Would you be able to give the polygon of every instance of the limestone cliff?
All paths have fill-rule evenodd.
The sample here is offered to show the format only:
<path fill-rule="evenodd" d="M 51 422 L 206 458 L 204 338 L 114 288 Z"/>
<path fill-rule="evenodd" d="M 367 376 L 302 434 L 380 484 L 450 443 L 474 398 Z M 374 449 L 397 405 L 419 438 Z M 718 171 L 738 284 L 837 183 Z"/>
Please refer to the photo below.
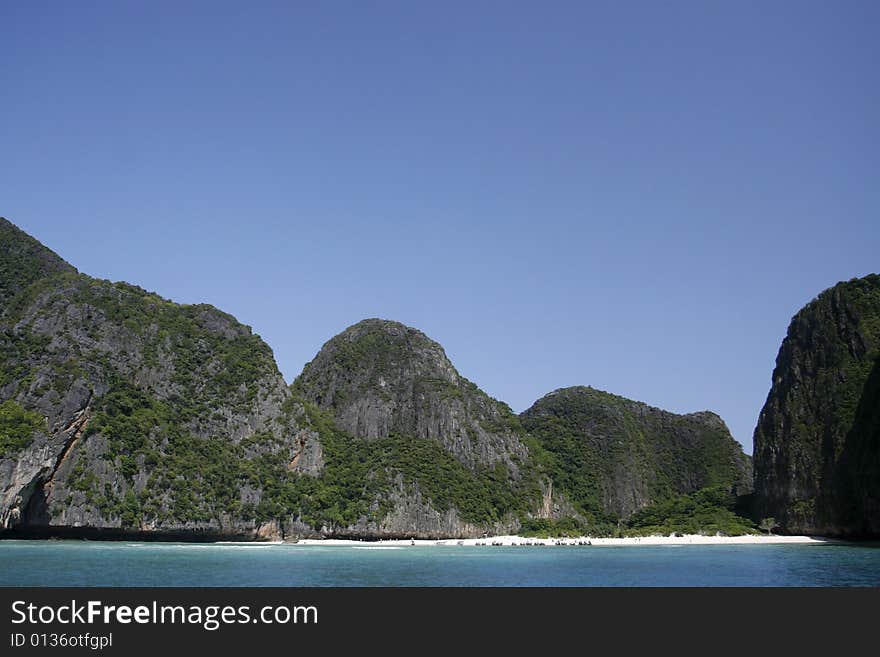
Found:
<path fill-rule="evenodd" d="M 112 536 L 142 532 L 254 537 L 267 517 L 257 511 L 265 499 L 266 478 L 282 475 L 286 468 L 273 463 L 296 463 L 294 470 L 316 475 L 323 465 L 320 444 L 278 370 L 268 346 L 237 320 L 208 305 L 180 306 L 131 285 L 94 279 L 82 274 L 6 220 L 0 220 L 0 515 L 0 530 L 39 534 L 86 528 Z"/>
<path fill-rule="evenodd" d="M 710 412 L 679 415 L 588 387 L 572 387 L 558 390 L 546 395 L 522 414 L 523 425 L 548 455 L 548 469 L 557 485 L 585 511 L 608 517 L 628 518 L 632 513 L 654 502 L 712 486 L 723 486 L 741 494 L 749 492 L 751 485 L 751 462 L 719 416 Z"/>
<path fill-rule="evenodd" d="M 785 532 L 864 536 L 880 536 L 880 276 L 875 274 L 841 283 L 825 291 L 794 316 L 779 351 L 767 400 L 761 412 L 754 435 L 755 491 L 758 516 L 776 518 Z"/>
<path fill-rule="evenodd" d="M 379 492 L 386 508 L 366 524 L 381 533 L 410 531 L 426 535 L 469 535 L 518 529 L 520 517 L 539 513 L 542 481 L 530 457 L 519 420 L 506 405 L 493 399 L 459 374 L 440 346 L 420 331 L 390 320 L 370 319 L 359 322 L 327 342 L 294 383 L 294 391 L 332 417 L 336 430 L 364 443 L 360 447 L 377 461 L 369 476 L 385 481 Z M 355 526 L 346 531 L 361 531 Z"/>
<path fill-rule="evenodd" d="M 340 429 L 365 440 L 383 439 L 393 434 L 436 441 L 467 467 L 503 465 L 515 471 L 518 462 L 527 457 L 527 449 L 521 440 L 521 429 L 516 418 L 506 405 L 491 398 L 457 372 L 440 345 L 417 330 L 392 321 L 369 318 L 349 328 L 326 343 L 314 360 L 307 364 L 294 386 L 306 399 L 331 412 Z"/>
<path fill-rule="evenodd" d="M 179 305 L 132 285 L 90 278 L 5 220 L 0 220 L 0 536 L 72 536 L 195 539 L 232 538 L 259 540 L 313 536 L 360 537 L 464 537 L 520 531 L 613 531 L 634 511 L 652 503 L 715 484 L 743 492 L 749 464 L 718 416 L 708 413 L 679 416 L 587 388 L 566 389 L 546 396 L 520 417 L 459 374 L 440 345 L 418 330 L 391 321 L 372 319 L 355 324 L 327 342 L 290 387 L 284 382 L 269 347 L 246 326 L 211 305 Z M 872 481 L 861 455 L 874 449 L 870 440 L 854 441 L 841 461 L 861 473 L 855 481 Z M 858 423 L 877 426 L 870 406 L 858 413 Z"/>

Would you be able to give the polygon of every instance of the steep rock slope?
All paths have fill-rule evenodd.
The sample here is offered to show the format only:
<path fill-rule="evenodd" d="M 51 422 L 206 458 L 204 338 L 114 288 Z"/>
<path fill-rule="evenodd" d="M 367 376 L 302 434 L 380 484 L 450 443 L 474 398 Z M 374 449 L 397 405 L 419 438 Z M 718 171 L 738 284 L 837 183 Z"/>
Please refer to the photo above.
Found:
<path fill-rule="evenodd" d="M 0 304 L 6 303 L 13 296 L 35 281 L 57 273 L 65 272 L 76 273 L 75 269 L 56 254 L 36 240 L 19 229 L 5 218 L 0 217 L 0 280 Z"/>
<path fill-rule="evenodd" d="M 276 481 L 322 470 L 321 447 L 302 407 L 292 397 L 265 343 L 232 317 L 208 305 L 180 306 L 131 285 L 98 280 L 83 275 L 6 220 L 0 220 L 0 505 L 0 530 L 29 533 L 102 532 L 107 536 L 146 533 L 256 537 L 262 534 L 278 535 L 280 522 L 271 501 Z"/>
<path fill-rule="evenodd" d="M 528 455 L 522 442 L 517 419 L 506 405 L 491 398 L 457 372 L 440 345 L 417 330 L 396 322 L 369 318 L 356 324 L 326 343 L 314 359 L 306 365 L 295 386 L 306 398 L 331 412 L 338 426 L 354 436 L 367 440 L 383 439 L 393 434 L 435 440 L 466 466 L 503 464 L 515 470 L 519 461 Z"/>
<path fill-rule="evenodd" d="M 374 518 L 373 531 L 394 533 L 406 528 L 424 535 L 476 535 L 488 531 L 509 531 L 519 527 L 519 518 L 544 510 L 548 515 L 564 513 L 563 500 L 541 499 L 542 480 L 534 467 L 519 420 L 505 404 L 494 400 L 457 372 L 440 345 L 419 331 L 396 322 L 370 318 L 354 325 L 327 342 L 294 383 L 293 390 L 331 416 L 336 429 L 364 443 L 361 448 L 374 455 L 383 455 L 369 476 L 385 481 L 379 491 L 386 503 L 387 516 Z"/>
<path fill-rule="evenodd" d="M 843 535 L 880 535 L 880 343 L 880 276 L 875 274 L 841 283 L 823 292 L 794 316 L 778 353 L 770 390 L 754 434 L 755 488 L 758 515 L 776 518 L 785 532 Z"/>
<path fill-rule="evenodd" d="M 724 486 L 744 495 L 751 488 L 751 463 L 720 417 L 710 412 L 679 415 L 588 387 L 572 387 L 554 391 L 538 401 L 521 415 L 523 425 L 546 452 L 546 468 L 556 484 L 583 512 L 608 519 L 627 518 L 634 512 L 652 503 L 712 486 Z"/>
<path fill-rule="evenodd" d="M 328 341 L 291 387 L 282 380 L 269 347 L 236 319 L 208 305 L 178 305 L 132 285 L 89 278 L 5 220 L 0 220 L 0 536 L 55 535 L 152 538 L 292 538 L 304 536 L 425 537 L 471 536 L 548 527 L 608 531 L 613 523 L 650 503 L 711 485 L 739 486 L 749 466 L 719 418 L 708 413 L 678 416 L 586 388 L 557 391 L 538 402 L 520 418 L 459 374 L 439 345 L 417 330 L 387 320 L 364 320 Z M 873 448 L 869 440 L 853 442 L 843 462 L 865 469 L 858 455 Z M 866 407 L 856 416 L 862 425 L 876 426 L 876 416 Z"/>

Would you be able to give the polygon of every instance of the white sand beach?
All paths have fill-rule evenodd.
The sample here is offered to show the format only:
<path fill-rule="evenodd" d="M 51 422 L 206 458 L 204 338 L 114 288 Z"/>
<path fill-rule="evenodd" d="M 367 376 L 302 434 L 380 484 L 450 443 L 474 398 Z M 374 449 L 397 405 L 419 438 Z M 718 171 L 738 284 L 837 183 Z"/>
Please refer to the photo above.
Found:
<path fill-rule="evenodd" d="M 697 535 L 608 538 L 581 537 L 577 538 L 551 538 L 541 539 L 509 535 L 482 538 L 450 539 L 409 539 L 365 541 L 338 539 L 300 539 L 297 545 L 347 546 L 380 548 L 414 546 L 570 546 L 586 545 L 599 547 L 604 546 L 710 545 L 759 544 L 818 544 L 836 542 L 835 540 L 821 537 L 766 535 L 720 536 Z"/>

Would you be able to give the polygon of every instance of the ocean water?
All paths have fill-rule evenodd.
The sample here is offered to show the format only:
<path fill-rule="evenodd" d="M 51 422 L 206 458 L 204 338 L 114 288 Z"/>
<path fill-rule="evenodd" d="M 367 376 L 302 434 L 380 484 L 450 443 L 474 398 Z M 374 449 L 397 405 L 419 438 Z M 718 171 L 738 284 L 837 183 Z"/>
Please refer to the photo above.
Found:
<path fill-rule="evenodd" d="M 865 545 L 688 545 L 681 546 L 569 547 L 414 546 L 392 547 L 367 544 L 350 546 L 242 544 L 189 544 L 63 541 L 0 541 L 0 586 L 524 586 L 880 586 L 880 547 Z"/>

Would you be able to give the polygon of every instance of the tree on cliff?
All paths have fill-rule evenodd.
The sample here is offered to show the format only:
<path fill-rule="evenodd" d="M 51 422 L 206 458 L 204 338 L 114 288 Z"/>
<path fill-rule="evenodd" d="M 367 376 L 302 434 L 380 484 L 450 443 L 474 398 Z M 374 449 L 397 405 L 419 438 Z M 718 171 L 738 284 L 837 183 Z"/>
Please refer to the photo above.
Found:
<path fill-rule="evenodd" d="M 762 520 L 759 525 L 759 528 L 765 531 L 770 535 L 773 529 L 777 528 L 779 525 L 775 518 L 771 517 L 767 517 Z"/>

